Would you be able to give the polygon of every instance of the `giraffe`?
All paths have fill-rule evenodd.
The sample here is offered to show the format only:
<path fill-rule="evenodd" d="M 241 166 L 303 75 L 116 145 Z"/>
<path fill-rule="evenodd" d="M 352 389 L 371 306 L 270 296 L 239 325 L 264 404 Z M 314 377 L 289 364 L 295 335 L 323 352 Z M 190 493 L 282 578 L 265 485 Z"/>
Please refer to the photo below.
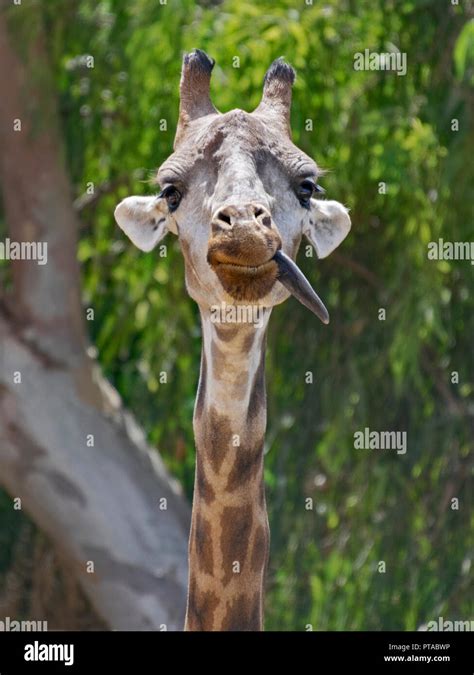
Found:
<path fill-rule="evenodd" d="M 133 243 L 143 251 L 151 251 L 168 231 L 178 236 L 184 259 L 186 290 L 199 307 L 203 338 L 200 375 L 193 420 L 196 449 L 195 484 L 189 545 L 189 578 L 185 631 L 263 630 L 264 585 L 269 552 L 269 531 L 263 476 L 263 453 L 266 422 L 265 349 L 267 328 L 272 308 L 293 295 L 327 324 L 329 320 L 327 310 L 294 261 L 303 235 L 311 242 L 319 259 L 328 256 L 346 237 L 352 225 L 346 208 L 336 201 L 316 199 L 322 191 L 317 181 L 322 172 L 314 161 L 292 143 L 290 127 L 291 94 L 296 72 L 281 58 L 273 62 L 265 75 L 261 102 L 251 114 L 239 109 L 220 114 L 210 99 L 210 82 L 214 61 L 199 49 L 184 55 L 180 85 L 180 107 L 173 152 L 160 167 L 155 180 L 162 190 L 155 196 L 129 196 L 117 205 L 114 218 Z M 226 320 L 228 309 L 237 312 L 237 319 Z"/>

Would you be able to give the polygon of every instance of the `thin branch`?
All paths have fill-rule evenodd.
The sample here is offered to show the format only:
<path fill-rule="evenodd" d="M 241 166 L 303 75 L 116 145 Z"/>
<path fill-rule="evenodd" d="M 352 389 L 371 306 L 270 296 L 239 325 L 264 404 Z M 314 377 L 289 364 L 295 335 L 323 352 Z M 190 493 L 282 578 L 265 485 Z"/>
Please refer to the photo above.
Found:
<path fill-rule="evenodd" d="M 445 402 L 448 412 L 455 417 L 472 417 L 472 413 L 467 404 L 453 393 L 446 380 L 444 374 L 434 362 L 437 357 L 432 349 L 426 346 L 421 352 L 421 361 L 423 369 L 430 375 L 437 390 Z"/>
<path fill-rule="evenodd" d="M 331 258 L 334 262 L 350 269 L 356 274 L 365 280 L 365 281 L 378 290 L 382 290 L 382 283 L 373 272 L 361 264 L 349 258 L 338 251 L 336 251 L 331 254 Z"/>
<path fill-rule="evenodd" d="M 78 213 L 82 212 L 84 209 L 95 205 L 104 195 L 112 193 L 120 186 L 130 184 L 130 174 L 123 174 L 111 180 L 107 180 L 98 186 L 94 188 L 94 192 L 92 193 L 85 192 L 73 201 L 73 209 Z"/>

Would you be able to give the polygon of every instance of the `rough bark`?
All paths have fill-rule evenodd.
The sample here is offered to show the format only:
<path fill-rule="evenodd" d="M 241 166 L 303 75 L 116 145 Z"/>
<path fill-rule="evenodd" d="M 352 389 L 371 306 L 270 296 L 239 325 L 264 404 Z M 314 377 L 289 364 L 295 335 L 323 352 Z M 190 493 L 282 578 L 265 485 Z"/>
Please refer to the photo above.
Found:
<path fill-rule="evenodd" d="M 112 629 L 155 629 L 166 623 L 168 629 L 181 629 L 184 616 L 187 575 L 188 506 L 166 471 L 157 453 L 148 448 L 133 418 L 123 410 L 117 393 L 103 378 L 97 365 L 88 356 L 80 294 L 80 273 L 76 258 L 78 223 L 63 162 L 54 90 L 38 15 L 12 20 L 13 12 L 28 11 L 14 7 L 5 12 L 5 0 L 0 0 L 0 143 L 0 177 L 8 235 L 12 241 L 48 242 L 48 263 L 42 266 L 33 261 L 12 262 L 13 287 L 0 296 L 0 483 L 14 497 L 19 497 L 31 517 L 69 557 L 88 599 Z M 15 32 L 25 19 L 37 27 L 26 44 Z M 14 120 L 21 120 L 21 131 L 14 131 Z M 167 510 L 160 509 L 161 498 L 167 499 Z"/>

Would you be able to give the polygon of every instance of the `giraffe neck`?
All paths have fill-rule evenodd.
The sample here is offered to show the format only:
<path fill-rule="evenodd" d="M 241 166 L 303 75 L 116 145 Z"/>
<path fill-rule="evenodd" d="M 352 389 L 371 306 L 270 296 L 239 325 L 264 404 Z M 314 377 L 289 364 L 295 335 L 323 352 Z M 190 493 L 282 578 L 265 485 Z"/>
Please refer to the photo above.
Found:
<path fill-rule="evenodd" d="M 202 309 L 203 343 L 200 379 L 194 417 L 194 429 L 196 444 L 196 474 L 189 548 L 189 586 L 185 630 L 262 630 L 264 584 L 269 548 L 269 531 L 263 480 L 263 450 L 266 421 L 265 375 L 264 371 L 266 331 L 270 310 L 266 310 L 260 326 L 246 323 L 212 323 L 210 313 Z"/>

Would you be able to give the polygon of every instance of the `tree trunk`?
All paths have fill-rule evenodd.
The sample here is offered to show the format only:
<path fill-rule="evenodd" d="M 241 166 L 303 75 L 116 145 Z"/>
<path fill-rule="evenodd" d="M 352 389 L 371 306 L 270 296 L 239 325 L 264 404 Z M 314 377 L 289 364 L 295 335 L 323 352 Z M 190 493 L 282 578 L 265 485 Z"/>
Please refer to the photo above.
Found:
<path fill-rule="evenodd" d="M 181 629 L 184 616 L 187 578 L 187 535 L 190 516 L 187 504 L 156 453 L 147 447 L 142 433 L 131 416 L 123 410 L 117 393 L 102 377 L 97 364 L 88 356 L 80 296 L 80 272 L 76 258 L 77 222 L 63 160 L 53 81 L 47 60 L 40 18 L 35 7 L 23 8 L 0 1 L 0 79 L 2 86 L 0 101 L 0 176 L 5 216 L 11 241 L 47 242 L 47 264 L 41 266 L 34 260 L 12 262 L 13 289 L 0 297 L 0 482 L 12 496 L 21 498 L 23 508 L 71 560 L 80 583 L 97 613 L 114 629 L 157 629 L 165 623 L 168 629 Z M 26 43 L 17 32 L 26 22 L 35 29 Z"/>

